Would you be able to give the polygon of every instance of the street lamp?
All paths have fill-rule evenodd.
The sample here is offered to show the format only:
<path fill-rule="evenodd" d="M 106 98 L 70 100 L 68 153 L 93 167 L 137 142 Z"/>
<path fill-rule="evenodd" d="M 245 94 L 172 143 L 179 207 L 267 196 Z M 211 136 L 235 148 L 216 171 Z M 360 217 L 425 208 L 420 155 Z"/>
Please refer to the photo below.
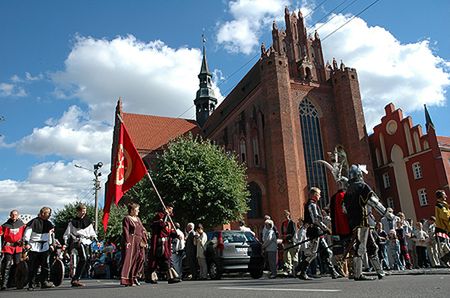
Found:
<path fill-rule="evenodd" d="M 100 190 L 101 189 L 99 177 L 101 176 L 101 172 L 99 172 L 99 169 L 103 166 L 103 162 L 97 162 L 99 163 L 93 165 L 94 170 L 93 171 L 89 169 L 76 164 L 74 164 L 75 167 L 87 170 L 94 173 L 95 178 L 94 180 L 95 200 L 95 230 L 97 234 L 98 228 L 98 190 Z"/>

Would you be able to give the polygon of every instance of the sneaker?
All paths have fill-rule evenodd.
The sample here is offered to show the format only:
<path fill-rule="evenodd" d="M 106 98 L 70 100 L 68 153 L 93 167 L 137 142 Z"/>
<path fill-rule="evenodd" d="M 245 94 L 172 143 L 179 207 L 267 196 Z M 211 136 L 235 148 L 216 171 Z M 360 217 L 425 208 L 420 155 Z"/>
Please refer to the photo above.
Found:
<path fill-rule="evenodd" d="M 34 287 L 32 286 L 30 286 L 26 289 L 29 291 L 34 291 Z"/>
<path fill-rule="evenodd" d="M 361 277 L 355 277 L 354 280 L 357 281 L 368 281 L 375 280 L 375 278 L 370 277 L 363 275 L 359 276 Z"/>
<path fill-rule="evenodd" d="M 42 283 L 41 284 L 41 289 L 53 288 L 55 287 L 53 283 L 51 282 L 46 281 Z"/>

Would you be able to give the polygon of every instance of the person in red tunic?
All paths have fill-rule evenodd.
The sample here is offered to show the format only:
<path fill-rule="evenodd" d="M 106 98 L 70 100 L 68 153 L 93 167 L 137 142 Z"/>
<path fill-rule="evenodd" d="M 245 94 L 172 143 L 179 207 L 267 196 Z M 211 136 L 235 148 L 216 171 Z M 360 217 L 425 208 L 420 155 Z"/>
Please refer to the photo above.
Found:
<path fill-rule="evenodd" d="M 346 276 L 349 274 L 348 270 L 351 266 L 344 257 L 345 251 L 351 240 L 351 231 L 349 225 L 347 216 L 344 211 L 342 206 L 345 194 L 345 182 L 341 182 L 337 184 L 340 188 L 332 197 L 330 201 L 330 214 L 332 226 L 333 253 L 338 265 L 338 270 L 340 274 Z"/>
<path fill-rule="evenodd" d="M 172 268 L 171 259 L 172 250 L 171 245 L 172 239 L 178 236 L 169 218 L 173 215 L 173 205 L 168 204 L 165 210 L 156 214 L 151 226 L 152 234 L 150 244 L 149 258 L 148 262 L 150 277 L 150 283 L 157 283 L 157 270 L 162 273 L 167 273 L 168 283 L 176 283 L 181 281 L 176 271 Z"/>
<path fill-rule="evenodd" d="M 4 256 L 1 265 L 1 271 L 0 290 L 6 290 L 8 280 L 11 267 L 13 263 L 16 265 L 20 262 L 20 257 L 22 250 L 22 239 L 24 231 L 26 227 L 25 225 L 19 217 L 19 212 L 16 210 L 12 210 L 10 213 L 10 217 L 0 228 L 0 235 L 3 239 L 3 246 L 1 251 Z"/>
<path fill-rule="evenodd" d="M 126 286 L 141 285 L 138 279 L 143 269 L 145 257 L 145 249 L 147 246 L 147 233 L 138 215 L 139 213 L 139 205 L 135 203 L 128 204 L 128 215 L 123 219 L 122 226 L 123 235 L 122 252 L 122 262 L 121 279 L 120 284 Z"/>

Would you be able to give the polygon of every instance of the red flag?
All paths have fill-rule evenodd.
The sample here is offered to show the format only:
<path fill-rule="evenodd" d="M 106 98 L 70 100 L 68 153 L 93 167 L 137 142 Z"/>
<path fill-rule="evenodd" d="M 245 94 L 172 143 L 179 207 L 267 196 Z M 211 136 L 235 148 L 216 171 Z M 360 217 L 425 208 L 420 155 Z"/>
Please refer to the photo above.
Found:
<path fill-rule="evenodd" d="M 115 149 L 111 174 L 109 174 L 106 188 L 103 221 L 104 228 L 106 232 L 109 215 L 110 207 L 113 202 L 117 205 L 124 194 L 143 178 L 147 171 L 145 166 L 130 137 L 123 122 L 121 122 L 120 127 L 118 142 Z"/>

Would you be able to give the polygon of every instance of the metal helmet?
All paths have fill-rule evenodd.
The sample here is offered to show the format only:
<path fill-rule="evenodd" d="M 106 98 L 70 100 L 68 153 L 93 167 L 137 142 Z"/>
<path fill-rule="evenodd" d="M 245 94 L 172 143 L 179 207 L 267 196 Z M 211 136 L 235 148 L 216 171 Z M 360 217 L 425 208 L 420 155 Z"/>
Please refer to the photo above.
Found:
<path fill-rule="evenodd" d="M 350 167 L 349 172 L 349 179 L 352 180 L 356 179 L 357 180 L 363 180 L 363 173 L 367 174 L 366 166 L 364 165 L 354 164 Z"/>

